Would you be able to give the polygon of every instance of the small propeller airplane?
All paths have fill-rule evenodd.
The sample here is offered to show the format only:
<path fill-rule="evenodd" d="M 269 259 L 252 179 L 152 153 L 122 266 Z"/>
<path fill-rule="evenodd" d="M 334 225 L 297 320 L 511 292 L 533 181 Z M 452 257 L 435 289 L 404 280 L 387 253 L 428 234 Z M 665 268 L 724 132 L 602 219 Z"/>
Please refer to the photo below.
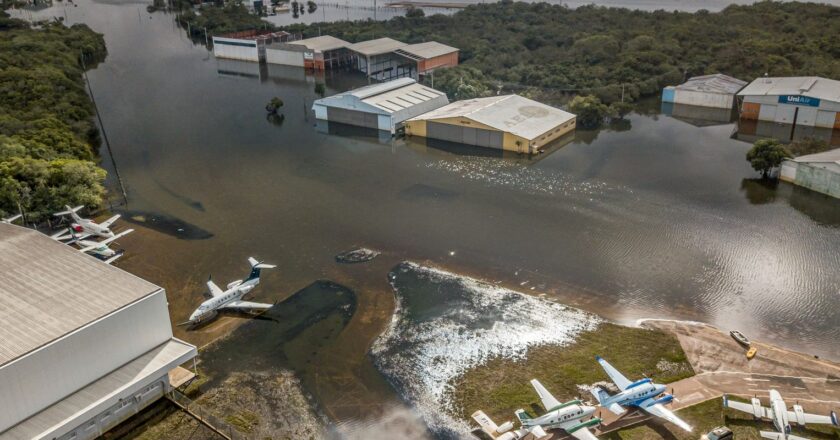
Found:
<path fill-rule="evenodd" d="M 18 219 L 22 217 L 22 214 L 18 214 L 7 218 L 4 218 L 0 219 L 0 223 L 11 224 Z"/>
<path fill-rule="evenodd" d="M 817 415 L 805 413 L 803 407 L 797 404 L 793 406 L 793 411 L 788 411 L 787 406 L 778 391 L 771 389 L 769 393 L 770 397 L 770 407 L 763 407 L 760 400 L 755 397 L 751 399 L 751 403 L 745 403 L 729 400 L 727 395 L 723 395 L 723 403 L 725 407 L 752 414 L 757 419 L 770 419 L 778 432 L 759 431 L 762 437 L 772 440 L 808 440 L 803 437 L 792 435 L 790 423 L 792 420 L 800 426 L 808 424 L 830 424 L 836 426 L 840 426 L 837 415 L 833 411 L 828 415 Z"/>
<path fill-rule="evenodd" d="M 72 219 L 68 232 L 61 232 L 50 236 L 59 241 L 70 239 L 77 240 L 82 240 L 91 236 L 96 236 L 104 238 L 111 238 L 115 234 L 110 230 L 110 226 L 121 216 L 118 214 L 101 223 L 97 223 L 92 220 L 80 217 L 77 213 L 84 206 L 78 206 L 73 208 L 65 206 L 66 210 L 52 214 L 58 217 L 68 216 Z"/>
<path fill-rule="evenodd" d="M 579 440 L 597 440 L 597 437 L 587 428 L 600 424 L 602 419 L 593 417 L 596 407 L 585 405 L 579 400 L 573 400 L 563 403 L 557 400 L 537 379 L 532 379 L 531 383 L 541 400 L 542 404 L 547 411 L 544 415 L 533 418 L 523 409 L 516 410 L 516 414 L 523 428 L 530 429 L 537 427 L 544 429 L 562 429 Z"/>
<path fill-rule="evenodd" d="M 651 379 L 646 378 L 633 382 L 629 380 L 600 356 L 596 356 L 597 360 L 616 386 L 621 390 L 618 394 L 610 396 L 603 388 L 595 387 L 591 391 L 601 406 L 618 415 L 622 414 L 627 411 L 622 406 L 632 406 L 637 407 L 653 415 L 664 419 L 691 433 L 692 428 L 664 406 L 674 400 L 674 396 L 666 392 L 667 386 L 660 384 L 656 384 Z M 661 398 L 657 397 L 664 394 Z"/>
<path fill-rule="evenodd" d="M 122 237 L 134 231 L 132 228 L 118 233 L 112 237 L 100 241 L 86 240 L 81 239 L 75 240 L 75 244 L 80 247 L 79 251 L 96 257 L 102 260 L 107 264 L 110 264 L 123 255 L 123 253 L 110 248 L 109 244 Z"/>
<path fill-rule="evenodd" d="M 211 320 L 217 315 L 219 310 L 229 309 L 260 310 L 265 310 L 271 308 L 272 304 L 259 303 L 243 301 L 242 297 L 253 290 L 260 282 L 260 269 L 271 269 L 277 266 L 260 262 L 250 256 L 248 260 L 251 266 L 250 276 L 244 280 L 237 280 L 229 283 L 224 291 L 210 279 L 206 282 L 211 297 L 202 303 L 190 316 L 188 321 L 178 324 L 180 326 L 193 326 Z"/>
<path fill-rule="evenodd" d="M 523 439 L 530 434 L 536 440 L 548 438 L 548 434 L 539 426 L 535 426 L 530 428 L 522 427 L 516 430 L 513 429 L 513 423 L 508 421 L 499 426 L 482 411 L 479 410 L 472 414 L 472 418 L 479 424 L 480 428 L 473 431 L 474 434 L 484 433 L 476 436 L 482 438 L 488 437 L 493 440 L 519 440 Z"/>

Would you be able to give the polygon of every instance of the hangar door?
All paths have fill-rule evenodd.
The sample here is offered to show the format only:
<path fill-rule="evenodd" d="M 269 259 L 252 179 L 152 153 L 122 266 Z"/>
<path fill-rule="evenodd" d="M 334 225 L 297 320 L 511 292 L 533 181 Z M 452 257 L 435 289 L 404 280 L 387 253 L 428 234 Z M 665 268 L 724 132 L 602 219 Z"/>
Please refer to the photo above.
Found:
<path fill-rule="evenodd" d="M 458 126 L 431 121 L 427 121 L 427 136 L 431 138 L 439 139 L 453 142 L 492 148 L 503 149 L 503 132 L 478 128 Z"/>
<path fill-rule="evenodd" d="M 378 115 L 374 113 L 370 113 L 333 107 L 327 107 L 327 117 L 328 121 L 342 123 L 351 125 L 378 129 Z"/>

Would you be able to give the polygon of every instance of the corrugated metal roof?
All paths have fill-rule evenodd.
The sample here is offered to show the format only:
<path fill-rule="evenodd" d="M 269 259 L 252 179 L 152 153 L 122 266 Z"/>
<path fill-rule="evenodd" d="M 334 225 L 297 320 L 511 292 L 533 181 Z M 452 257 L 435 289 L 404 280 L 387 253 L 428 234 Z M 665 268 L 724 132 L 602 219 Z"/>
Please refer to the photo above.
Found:
<path fill-rule="evenodd" d="M 454 102 L 438 109 L 411 119 L 414 120 L 431 120 L 458 117 L 465 117 L 485 125 L 531 140 L 559 125 L 575 118 L 574 114 L 516 95 L 504 95 L 485 98 L 479 98 Z"/>
<path fill-rule="evenodd" d="M 405 46 L 407 44 L 387 37 L 365 41 L 353 44 L 347 47 L 353 51 L 368 56 L 373 56 L 392 52 L 397 49 Z"/>
<path fill-rule="evenodd" d="M 830 163 L 832 162 L 840 164 L 840 148 L 823 152 L 801 156 L 795 158 L 794 161 L 801 163 Z"/>
<path fill-rule="evenodd" d="M 415 59 L 428 59 L 458 51 L 459 49 L 439 43 L 435 41 L 428 41 L 430 42 L 418 43 L 404 46 L 394 51 L 397 53 L 408 56 Z"/>
<path fill-rule="evenodd" d="M 380 94 L 416 83 L 415 79 L 409 78 L 401 78 L 381 83 L 373 84 L 352 90 L 345 93 L 361 99 Z"/>
<path fill-rule="evenodd" d="M 755 80 L 748 85 L 738 93 L 739 96 L 790 95 L 801 95 L 836 102 L 840 102 L 840 81 L 818 77 L 763 77 Z"/>
<path fill-rule="evenodd" d="M 129 304 L 160 290 L 160 287 L 80 252 L 37 231 L 14 225 L 0 224 L 0 315 L 0 366 L 10 361 Z"/>
<path fill-rule="evenodd" d="M 389 114 L 414 107 L 430 101 L 441 101 L 437 105 L 445 105 L 448 101 L 444 93 L 417 83 L 413 78 L 402 78 L 387 82 L 364 87 L 340 94 L 316 100 L 314 104 L 329 106 L 339 105 L 348 96 L 355 98 L 365 104 L 372 106 Z"/>
<path fill-rule="evenodd" d="M 352 43 L 327 35 L 306 39 L 288 42 L 287 44 L 300 45 L 304 46 L 311 50 L 321 52 L 343 48 L 350 46 Z"/>
<path fill-rule="evenodd" d="M 108 401 L 123 397 L 119 394 L 136 383 L 164 372 L 196 356 L 196 347 L 174 338 L 70 395 L 0 434 L 0 440 L 26 440 L 35 439 L 57 427 L 63 426 L 65 422 L 74 419 L 80 413 L 90 410 Z"/>
<path fill-rule="evenodd" d="M 692 77 L 684 83 L 675 87 L 676 89 L 681 90 L 729 94 L 734 94 L 747 85 L 747 82 L 724 74 L 716 74 Z"/>

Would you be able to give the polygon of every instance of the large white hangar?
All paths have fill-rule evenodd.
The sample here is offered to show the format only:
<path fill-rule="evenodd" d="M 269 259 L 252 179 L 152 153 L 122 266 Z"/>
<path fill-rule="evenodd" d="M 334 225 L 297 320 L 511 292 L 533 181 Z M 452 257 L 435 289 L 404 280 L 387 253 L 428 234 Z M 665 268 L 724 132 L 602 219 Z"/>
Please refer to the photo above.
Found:
<path fill-rule="evenodd" d="M 402 78 L 387 82 L 368 86 L 317 100 L 312 105 L 317 119 L 382 130 L 394 133 L 397 126 L 404 121 L 448 104 L 448 99 L 445 93 L 425 86 L 410 78 Z"/>
<path fill-rule="evenodd" d="M 765 121 L 804 126 L 840 129 L 840 81 L 818 77 L 762 77 L 753 81 L 737 94 L 741 102 L 739 116 L 743 119 Z"/>
<path fill-rule="evenodd" d="M 173 387 L 169 372 L 185 372 L 178 366 L 196 357 L 196 348 L 173 337 L 165 293 L 162 288 L 84 254 L 37 231 L 0 222 L 0 375 L 0 440 L 56 439 L 61 440 L 85 440 L 97 437 L 161 397 Z"/>

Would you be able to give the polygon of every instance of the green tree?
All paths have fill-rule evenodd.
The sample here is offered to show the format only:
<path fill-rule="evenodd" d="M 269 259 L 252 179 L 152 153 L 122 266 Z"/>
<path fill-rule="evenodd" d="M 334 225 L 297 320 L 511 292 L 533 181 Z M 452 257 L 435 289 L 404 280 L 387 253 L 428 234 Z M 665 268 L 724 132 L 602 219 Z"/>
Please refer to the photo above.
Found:
<path fill-rule="evenodd" d="M 270 114 L 277 114 L 280 108 L 284 107 L 284 103 L 282 99 L 278 97 L 273 97 L 266 106 L 266 111 Z"/>
<path fill-rule="evenodd" d="M 577 119 L 577 125 L 587 128 L 594 128 L 599 126 L 610 113 L 609 107 L 605 105 L 596 97 L 592 95 L 583 96 L 579 95 L 572 99 L 568 107 L 570 112 L 576 115 Z"/>
<path fill-rule="evenodd" d="M 768 178 L 770 171 L 775 168 L 781 165 L 782 161 L 787 158 L 791 158 L 792 154 L 777 139 L 762 139 L 755 142 L 753 146 L 746 154 L 746 158 L 754 169 L 762 174 L 762 178 Z"/>

